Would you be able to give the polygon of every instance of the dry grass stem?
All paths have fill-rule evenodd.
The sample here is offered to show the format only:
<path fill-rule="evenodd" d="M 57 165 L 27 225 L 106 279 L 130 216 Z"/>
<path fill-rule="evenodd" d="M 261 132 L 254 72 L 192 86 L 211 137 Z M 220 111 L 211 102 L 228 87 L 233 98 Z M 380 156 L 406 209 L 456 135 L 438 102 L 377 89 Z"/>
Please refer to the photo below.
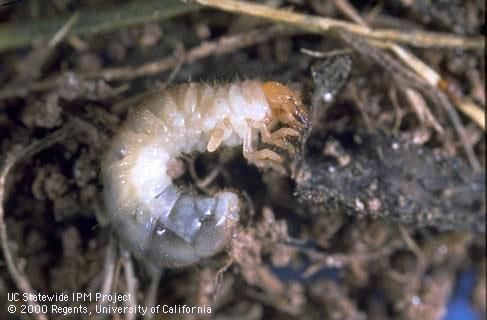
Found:
<path fill-rule="evenodd" d="M 408 87 L 404 87 L 403 90 L 406 96 L 411 107 L 417 115 L 421 122 L 424 122 L 434 129 L 440 134 L 444 134 L 444 129 L 432 113 L 426 102 L 423 98 L 421 94 L 416 90 Z"/>
<path fill-rule="evenodd" d="M 483 129 L 485 130 L 485 111 L 478 106 L 471 100 L 467 98 L 462 98 L 464 99 L 457 100 L 455 104 L 462 112 L 470 118 Z"/>
<path fill-rule="evenodd" d="M 376 46 L 382 48 L 387 48 L 393 52 L 408 66 L 415 71 L 432 86 L 436 87 L 440 86 L 440 81 L 446 81 L 435 71 L 414 55 L 408 50 L 390 41 L 371 40 L 370 42 Z M 472 101 L 470 99 L 463 98 L 459 99 L 454 99 L 455 105 L 459 109 L 466 115 L 483 129 L 485 129 L 485 112 Z M 356 23 L 368 28 L 367 23 L 347 0 L 333 0 L 335 6 L 344 14 Z M 432 115 L 428 108 L 426 115 L 428 120 L 435 130 L 441 133 L 443 132 L 442 128 Z M 408 98 L 411 98 L 410 93 L 411 89 L 406 89 Z"/>
<path fill-rule="evenodd" d="M 207 6 L 234 13 L 251 15 L 273 21 L 285 23 L 306 31 L 317 33 L 327 32 L 334 28 L 339 28 L 365 37 L 370 39 L 385 40 L 406 44 L 418 47 L 463 47 L 467 49 L 483 49 L 485 46 L 483 37 L 468 38 L 456 35 L 427 32 L 418 30 L 407 32 L 391 29 L 373 29 L 356 24 L 335 19 L 296 13 L 280 9 L 276 9 L 263 5 L 243 1 L 227 0 L 194 0 L 198 3 Z"/>
<path fill-rule="evenodd" d="M 368 27 L 368 24 L 361 16 L 349 1 L 345 0 L 333 0 L 333 2 L 337 9 L 353 21 L 358 24 L 364 27 Z"/>
<path fill-rule="evenodd" d="M 66 35 L 71 29 L 75 23 L 79 20 L 80 14 L 78 13 L 74 13 L 71 17 L 56 33 L 48 43 L 48 47 L 50 48 L 54 48 Z"/>
<path fill-rule="evenodd" d="M 373 41 L 374 45 L 381 47 L 390 49 L 392 51 L 408 66 L 415 71 L 432 86 L 442 89 L 445 85 L 443 85 L 446 81 L 435 71 L 407 50 L 393 43 L 388 42 L 384 43 L 384 42 Z M 461 97 L 453 100 L 455 106 L 473 121 L 483 129 L 485 129 L 485 112 L 471 100 L 466 98 Z"/>

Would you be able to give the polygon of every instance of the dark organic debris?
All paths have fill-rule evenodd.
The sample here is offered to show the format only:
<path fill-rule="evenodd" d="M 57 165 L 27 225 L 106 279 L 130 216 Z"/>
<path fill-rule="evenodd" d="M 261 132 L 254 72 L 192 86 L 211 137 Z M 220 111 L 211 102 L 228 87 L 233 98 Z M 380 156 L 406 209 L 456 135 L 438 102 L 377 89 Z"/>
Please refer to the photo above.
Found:
<path fill-rule="evenodd" d="M 330 207 L 342 210 L 351 215 L 364 214 L 418 227 L 433 226 L 441 230 L 457 229 L 475 232 L 485 232 L 485 173 L 475 173 L 461 160 L 436 154 L 430 150 L 407 142 L 403 142 L 376 134 L 348 133 L 323 136 L 313 135 L 308 142 L 310 154 L 319 155 L 312 158 L 307 158 L 296 171 L 297 194 L 300 200 L 309 204 Z"/>
<path fill-rule="evenodd" d="M 132 294 L 133 300 L 101 304 L 106 307 L 173 305 L 211 306 L 211 315 L 180 314 L 180 319 L 444 319 L 449 303 L 457 298 L 456 288 L 466 270 L 475 276 L 469 303 L 483 319 L 486 313 L 485 168 L 485 8 L 484 1 L 428 0 L 372 3 L 344 0 L 287 0 L 266 2 L 223 0 L 164 0 L 50 1 L 11 1 L 0 9 L 0 160 L 2 168 L 0 227 L 0 305 L 9 305 L 7 292 Z M 201 193 L 213 194 L 225 187 L 240 191 L 246 204 L 229 250 L 186 269 L 157 271 L 132 259 L 107 225 L 101 193 L 100 158 L 118 126 L 148 94 L 172 85 L 192 81 L 215 83 L 254 78 L 281 81 L 302 92 L 304 101 L 313 107 L 311 131 L 306 134 L 307 144 L 292 163 L 293 180 L 270 170 L 265 173 L 247 165 L 239 150 L 228 149 L 181 158 L 171 166 L 171 175 Z M 57 305 L 61 307 L 87 307 L 94 315 L 98 302 L 69 301 Z M 79 319 L 79 314 L 47 314 L 48 319 Z M 0 319 L 21 318 L 0 308 Z M 467 161 L 483 170 L 474 172 L 463 163 Z M 119 314 L 117 318 L 134 319 L 134 314 Z M 44 314 L 36 312 L 32 319 L 45 319 Z M 96 319 L 106 319 L 110 315 L 97 314 Z M 301 141 L 289 139 L 295 148 Z M 38 306 L 51 303 L 30 301 Z M 143 317 L 159 319 L 162 314 Z"/>

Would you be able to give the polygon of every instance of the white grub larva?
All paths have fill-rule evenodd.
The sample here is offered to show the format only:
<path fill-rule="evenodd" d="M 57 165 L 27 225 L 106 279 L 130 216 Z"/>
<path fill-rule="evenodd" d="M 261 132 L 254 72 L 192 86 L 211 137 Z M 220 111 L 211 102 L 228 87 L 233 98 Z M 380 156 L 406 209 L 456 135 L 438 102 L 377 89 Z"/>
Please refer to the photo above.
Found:
<path fill-rule="evenodd" d="M 202 258 L 214 255 L 226 246 L 239 219 L 240 201 L 236 193 L 229 191 L 218 192 L 213 197 L 193 194 L 174 185 L 168 172 L 168 163 L 182 154 L 207 151 L 212 152 L 223 146 L 243 146 L 243 155 L 251 163 L 261 167 L 269 167 L 282 170 L 283 156 L 269 149 L 256 150 L 260 133 L 261 141 L 293 153 L 293 146 L 285 139 L 290 136 L 300 136 L 308 121 L 308 109 L 302 103 L 299 95 L 288 87 L 277 82 L 264 82 L 249 80 L 212 86 L 206 84 L 194 83 L 182 84 L 158 93 L 148 99 L 129 117 L 116 136 L 105 156 L 102 169 L 105 204 L 112 226 L 131 251 L 138 257 L 163 267 L 183 267 L 194 263 Z"/>

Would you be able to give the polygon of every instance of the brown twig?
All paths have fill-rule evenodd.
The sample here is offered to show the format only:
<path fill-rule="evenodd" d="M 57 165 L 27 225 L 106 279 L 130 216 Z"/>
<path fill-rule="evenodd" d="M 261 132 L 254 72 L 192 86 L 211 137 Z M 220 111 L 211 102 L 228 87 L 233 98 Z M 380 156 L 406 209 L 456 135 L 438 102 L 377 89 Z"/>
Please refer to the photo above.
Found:
<path fill-rule="evenodd" d="M 340 254 L 341 253 L 333 254 L 328 254 L 309 249 L 303 249 L 302 252 L 306 254 L 311 259 L 315 261 L 303 272 L 303 277 L 309 277 L 325 267 L 340 268 L 358 261 L 364 262 L 367 261 L 376 260 L 389 255 L 398 249 L 404 247 L 403 241 L 392 241 L 391 243 L 376 251 L 368 252 L 355 252 Z"/>
<path fill-rule="evenodd" d="M 2 253 L 5 260 L 8 271 L 17 288 L 23 293 L 36 294 L 24 272 L 19 270 L 16 264 L 12 253 L 9 246 L 8 232 L 4 219 L 5 214 L 3 204 L 5 203 L 6 191 L 6 181 L 9 174 L 16 165 L 22 161 L 32 156 L 54 144 L 64 139 L 74 131 L 74 125 L 71 123 L 41 140 L 32 143 L 24 149 L 19 150 L 13 149 L 8 153 L 0 170 L 0 240 Z M 41 320 L 47 320 L 47 317 L 41 313 L 35 313 L 34 318 Z M 34 307 L 39 305 L 30 298 L 27 302 Z"/>
<path fill-rule="evenodd" d="M 374 130 L 374 126 L 373 128 L 372 122 L 366 111 L 366 107 L 364 99 L 365 94 L 361 94 L 355 84 L 353 84 L 349 86 L 350 90 L 350 94 L 354 102 L 362 117 L 367 130 L 367 132 L 373 132 Z"/>
<path fill-rule="evenodd" d="M 429 126 L 433 128 L 440 134 L 444 134 L 444 130 L 439 121 L 435 118 L 423 97 L 418 91 L 409 87 L 400 88 L 404 93 L 408 101 L 410 106 L 416 114 L 420 121 L 425 123 Z"/>
<path fill-rule="evenodd" d="M 417 30 L 407 32 L 399 30 L 389 29 L 373 29 L 356 24 L 334 19 L 296 13 L 244 1 L 226 0 L 194 0 L 198 3 L 207 6 L 234 13 L 243 14 L 264 18 L 269 20 L 288 24 L 300 29 L 316 33 L 320 33 L 327 32 L 334 28 L 338 28 L 376 40 L 387 40 L 419 47 L 463 47 L 467 49 L 483 49 L 485 46 L 483 37 L 468 38 L 449 34 L 428 32 Z"/>
<path fill-rule="evenodd" d="M 365 27 L 368 27 L 368 23 L 364 20 L 349 1 L 345 0 L 333 0 L 333 2 L 337 9 L 339 10 L 345 15 L 349 18 L 356 23 Z"/>
<path fill-rule="evenodd" d="M 107 69 L 92 74 L 88 74 L 87 78 L 93 79 L 97 78 L 101 78 L 108 81 L 119 80 L 128 80 L 144 76 L 147 76 L 161 73 L 171 69 L 179 63 L 186 64 L 191 63 L 209 56 L 217 56 L 225 54 L 272 39 L 278 34 L 286 31 L 281 27 L 273 27 L 265 29 L 256 29 L 246 32 L 230 36 L 224 36 L 215 41 L 204 42 L 198 46 L 188 51 L 182 59 L 176 56 L 172 56 L 136 67 L 127 67 Z"/>
<path fill-rule="evenodd" d="M 370 58 L 376 63 L 380 65 L 391 73 L 393 77 L 403 84 L 414 88 L 420 91 L 433 101 L 445 109 L 447 115 L 462 143 L 463 148 L 471 167 L 476 171 L 480 171 L 480 164 L 476 156 L 472 145 L 469 143 L 465 133 L 465 129 L 460 119 L 458 114 L 445 93 L 438 87 L 433 86 L 422 76 L 415 71 L 409 69 L 399 62 L 395 60 L 392 56 L 378 48 L 370 44 L 368 40 L 344 30 L 340 30 L 339 33 L 343 40 L 349 45 L 360 53 Z"/>
<path fill-rule="evenodd" d="M 131 80 L 140 77 L 159 74 L 172 69 L 176 65 L 182 65 L 194 62 L 205 58 L 209 56 L 217 56 L 225 54 L 266 41 L 273 38 L 279 34 L 290 34 L 294 33 L 279 26 L 274 26 L 266 29 L 256 29 L 238 34 L 229 36 L 224 36 L 214 41 L 204 42 L 188 51 L 182 58 L 175 55 L 151 62 L 135 67 L 125 67 L 105 69 L 93 73 L 85 74 L 80 74 L 79 78 L 84 80 L 103 79 L 107 81 L 126 80 Z M 11 97 L 23 96 L 31 92 L 48 90 L 62 84 L 68 71 L 64 73 L 38 82 L 30 83 L 14 87 L 6 87 L 0 91 L 0 99 L 13 98 Z"/>
<path fill-rule="evenodd" d="M 465 128 L 456 110 L 450 101 L 445 93 L 439 90 L 434 90 L 431 94 L 431 99 L 436 99 L 439 103 L 445 110 L 452 124 L 460 139 L 461 143 L 470 165 L 472 169 L 479 172 L 481 169 L 481 165 L 469 140 L 466 133 Z"/>
<path fill-rule="evenodd" d="M 474 103 L 470 99 L 456 96 L 449 90 L 450 86 L 445 79 L 442 79 L 440 75 L 406 49 L 390 41 L 383 41 L 373 40 L 371 43 L 381 48 L 387 48 L 394 52 L 405 64 L 417 73 L 432 86 L 439 88 L 447 93 L 457 107 L 483 129 L 485 129 L 485 112 Z M 364 20 L 351 4 L 346 0 L 333 0 L 336 7 L 343 13 L 355 22 L 368 28 L 368 23 Z M 429 114 L 428 118 L 430 123 L 438 132 L 442 133 L 440 126 L 434 118 L 429 110 L 426 110 Z M 412 89 L 406 88 L 407 91 Z"/>
<path fill-rule="evenodd" d="M 433 87 L 437 88 L 446 93 L 458 109 L 459 109 L 483 129 L 485 129 L 485 112 L 473 102 L 473 101 L 458 94 L 458 90 L 452 90 L 453 85 L 443 78 L 434 70 L 412 54 L 412 53 L 396 44 L 390 42 L 374 41 L 371 43 L 379 47 L 389 49 L 395 53 L 405 64 L 419 75 Z"/>
<path fill-rule="evenodd" d="M 426 265 L 427 258 L 422 250 L 419 246 L 413 239 L 406 228 L 403 226 L 399 225 L 398 228 L 401 237 L 406 245 L 416 256 L 420 265 L 424 269 Z"/>

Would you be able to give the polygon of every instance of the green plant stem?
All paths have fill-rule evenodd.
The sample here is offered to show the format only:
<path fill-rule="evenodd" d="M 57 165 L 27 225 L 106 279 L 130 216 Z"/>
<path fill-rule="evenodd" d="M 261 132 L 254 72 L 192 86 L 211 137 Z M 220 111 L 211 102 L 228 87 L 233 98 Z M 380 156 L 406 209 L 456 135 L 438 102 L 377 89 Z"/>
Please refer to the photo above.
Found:
<path fill-rule="evenodd" d="M 197 10 L 200 6 L 193 4 L 186 4 L 176 0 L 149 0 L 147 1 L 132 1 L 128 3 L 114 7 L 90 8 L 79 12 L 79 18 L 66 34 L 67 37 L 108 32 L 124 27 L 135 25 L 146 22 L 155 21 L 163 21 L 190 12 Z M 17 22 L 0 25 L 0 52 L 43 43 L 49 41 L 67 22 L 71 16 L 65 16 L 44 20 L 32 21 L 27 23 L 23 22 Z"/>

